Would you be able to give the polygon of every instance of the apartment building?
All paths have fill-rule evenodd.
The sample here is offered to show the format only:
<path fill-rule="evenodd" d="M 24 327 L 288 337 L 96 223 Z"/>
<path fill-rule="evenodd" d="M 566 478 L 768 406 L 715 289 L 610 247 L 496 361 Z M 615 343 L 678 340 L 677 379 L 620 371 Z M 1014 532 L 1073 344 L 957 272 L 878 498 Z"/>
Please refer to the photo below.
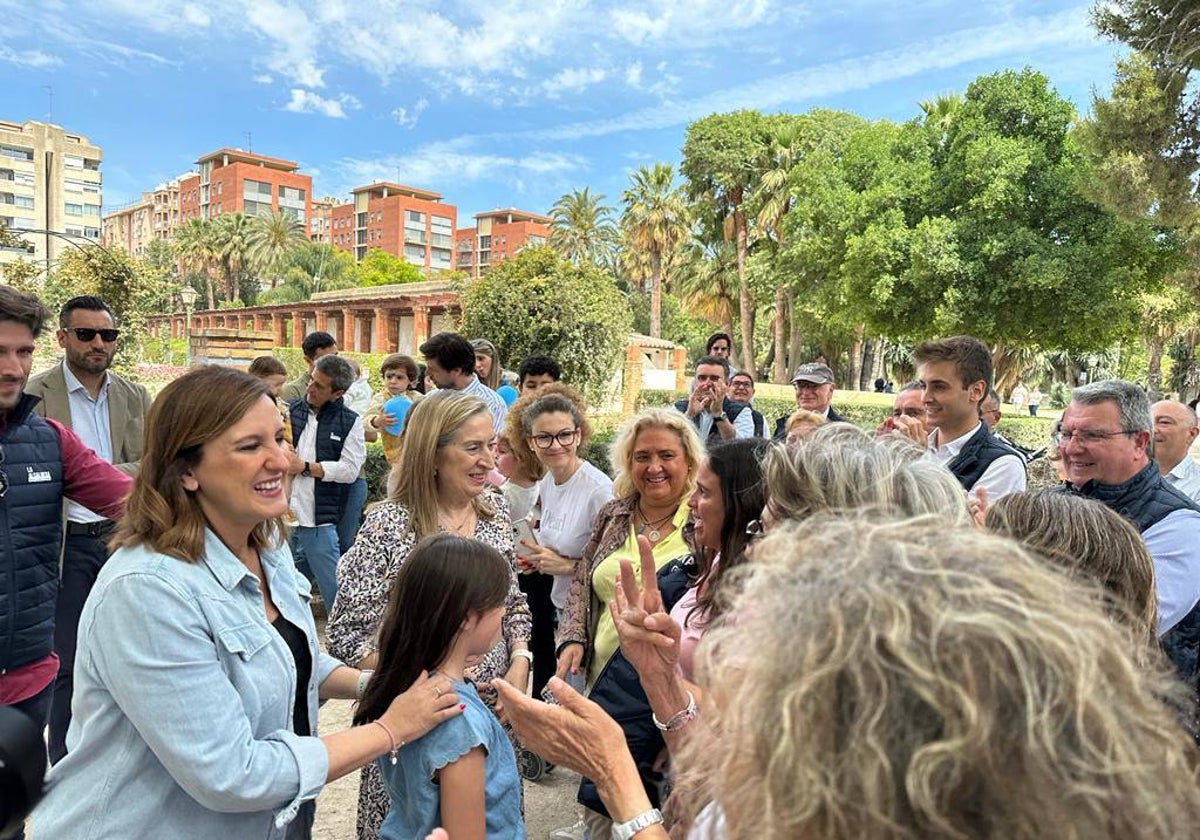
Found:
<path fill-rule="evenodd" d="M 159 185 L 154 190 L 143 193 L 139 201 L 119 208 L 104 216 L 102 240 L 106 247 L 119 248 L 136 257 L 141 257 L 146 246 L 154 239 L 167 241 L 181 223 L 180 202 L 180 182 L 193 177 L 195 173 L 187 173 Z"/>
<path fill-rule="evenodd" d="M 476 278 L 486 273 L 490 267 L 510 257 L 523 248 L 544 245 L 547 240 L 551 219 L 545 216 L 512 208 L 495 210 L 475 215 L 476 227 L 455 230 L 455 256 L 457 268 Z"/>
<path fill-rule="evenodd" d="M 0 121 L 0 226 L 14 230 L 48 230 L 61 234 L 26 234 L 23 238 L 33 247 L 27 258 L 42 267 L 53 264 L 72 239 L 97 241 L 101 236 L 102 177 L 100 171 L 102 151 L 84 136 L 68 132 L 59 126 L 35 121 L 21 123 Z"/>
<path fill-rule="evenodd" d="M 332 212 L 334 208 L 345 203 L 342 199 L 328 196 L 312 200 L 312 220 L 310 228 L 310 238 L 313 242 L 327 244 L 331 244 L 331 232 Z"/>
<path fill-rule="evenodd" d="M 370 248 L 379 248 L 407 261 L 429 273 L 436 270 L 450 270 L 454 268 L 454 234 L 457 217 L 457 207 L 442 202 L 440 193 L 388 182 L 378 182 L 353 189 L 352 202 L 331 209 L 331 241 L 334 246 L 361 260 Z"/>
<path fill-rule="evenodd" d="M 178 203 L 180 224 L 194 218 L 206 219 L 215 218 L 223 214 L 240 212 L 250 216 L 265 215 L 271 211 L 281 211 L 294 217 L 304 225 L 306 235 L 310 235 L 312 208 L 312 185 L 310 176 L 299 173 L 295 162 L 255 154 L 236 149 L 225 148 L 203 156 L 197 162 L 200 171 L 180 182 Z"/>

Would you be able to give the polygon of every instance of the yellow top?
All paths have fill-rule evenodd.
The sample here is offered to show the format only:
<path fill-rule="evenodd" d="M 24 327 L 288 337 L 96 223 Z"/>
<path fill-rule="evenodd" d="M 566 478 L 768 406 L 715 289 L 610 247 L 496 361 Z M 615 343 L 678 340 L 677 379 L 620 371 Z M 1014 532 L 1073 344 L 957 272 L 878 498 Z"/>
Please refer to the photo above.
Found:
<path fill-rule="evenodd" d="M 640 554 L 636 542 L 637 531 L 631 522 L 629 535 L 623 544 L 600 562 L 593 570 L 591 580 L 593 593 L 600 603 L 594 636 L 593 653 L 588 675 L 588 686 L 593 684 L 608 661 L 619 647 L 619 637 L 614 623 L 607 607 L 608 602 L 614 598 L 616 581 L 620 573 L 620 560 L 627 560 L 631 562 L 636 579 L 641 582 Z M 670 561 L 688 555 L 690 551 L 683 539 L 682 531 L 690 513 L 684 499 L 672 520 L 675 528 L 671 533 L 653 547 L 655 569 L 660 569 Z"/>

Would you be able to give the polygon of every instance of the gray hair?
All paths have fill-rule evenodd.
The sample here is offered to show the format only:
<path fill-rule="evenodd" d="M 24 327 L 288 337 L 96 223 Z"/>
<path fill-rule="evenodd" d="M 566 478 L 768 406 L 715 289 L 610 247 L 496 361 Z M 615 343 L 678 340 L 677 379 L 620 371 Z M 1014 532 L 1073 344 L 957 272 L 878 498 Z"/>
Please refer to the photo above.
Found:
<path fill-rule="evenodd" d="M 1119 410 L 1122 431 L 1131 432 L 1146 432 L 1152 436 L 1153 424 L 1148 397 L 1141 387 L 1131 382 L 1109 378 L 1078 387 L 1072 392 L 1071 402 L 1081 405 L 1095 405 L 1107 402 L 1114 402 Z"/>
<path fill-rule="evenodd" d="M 329 377 L 331 381 L 331 390 L 335 391 L 347 391 L 354 382 L 355 378 L 354 372 L 347 360 L 337 355 L 330 354 L 318 358 L 314 363 L 314 369 Z"/>

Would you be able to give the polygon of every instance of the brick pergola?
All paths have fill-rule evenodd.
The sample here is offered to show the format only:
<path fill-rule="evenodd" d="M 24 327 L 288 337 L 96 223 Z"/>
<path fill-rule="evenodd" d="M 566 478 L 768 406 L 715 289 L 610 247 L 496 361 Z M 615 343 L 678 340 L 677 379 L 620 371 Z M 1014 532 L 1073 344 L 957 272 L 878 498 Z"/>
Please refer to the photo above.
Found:
<path fill-rule="evenodd" d="M 335 337 L 341 349 L 353 352 L 387 353 L 398 352 L 413 354 L 430 334 L 449 327 L 461 312 L 458 295 L 449 284 L 435 281 L 415 284 L 352 289 L 320 293 L 308 301 L 231 309 L 205 310 L 192 313 L 190 331 L 186 328 L 187 316 L 181 312 L 147 318 L 149 330 L 157 330 L 169 322 L 171 338 L 182 338 L 216 328 L 273 331 L 276 346 L 300 348 L 304 335 L 317 330 L 329 332 Z"/>

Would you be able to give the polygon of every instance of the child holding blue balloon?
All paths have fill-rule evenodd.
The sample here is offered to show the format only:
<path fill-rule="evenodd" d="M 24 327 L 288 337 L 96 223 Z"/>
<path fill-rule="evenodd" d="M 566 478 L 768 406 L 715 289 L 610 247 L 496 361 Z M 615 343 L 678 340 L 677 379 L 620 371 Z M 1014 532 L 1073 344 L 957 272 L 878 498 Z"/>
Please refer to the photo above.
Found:
<path fill-rule="evenodd" d="M 364 418 L 364 434 L 367 441 L 380 440 L 388 463 L 394 462 L 399 452 L 399 438 L 408 410 L 424 396 L 414 388 L 418 373 L 417 364 L 411 357 L 401 354 L 391 354 L 384 359 L 380 369 L 385 390 L 374 399 Z"/>

